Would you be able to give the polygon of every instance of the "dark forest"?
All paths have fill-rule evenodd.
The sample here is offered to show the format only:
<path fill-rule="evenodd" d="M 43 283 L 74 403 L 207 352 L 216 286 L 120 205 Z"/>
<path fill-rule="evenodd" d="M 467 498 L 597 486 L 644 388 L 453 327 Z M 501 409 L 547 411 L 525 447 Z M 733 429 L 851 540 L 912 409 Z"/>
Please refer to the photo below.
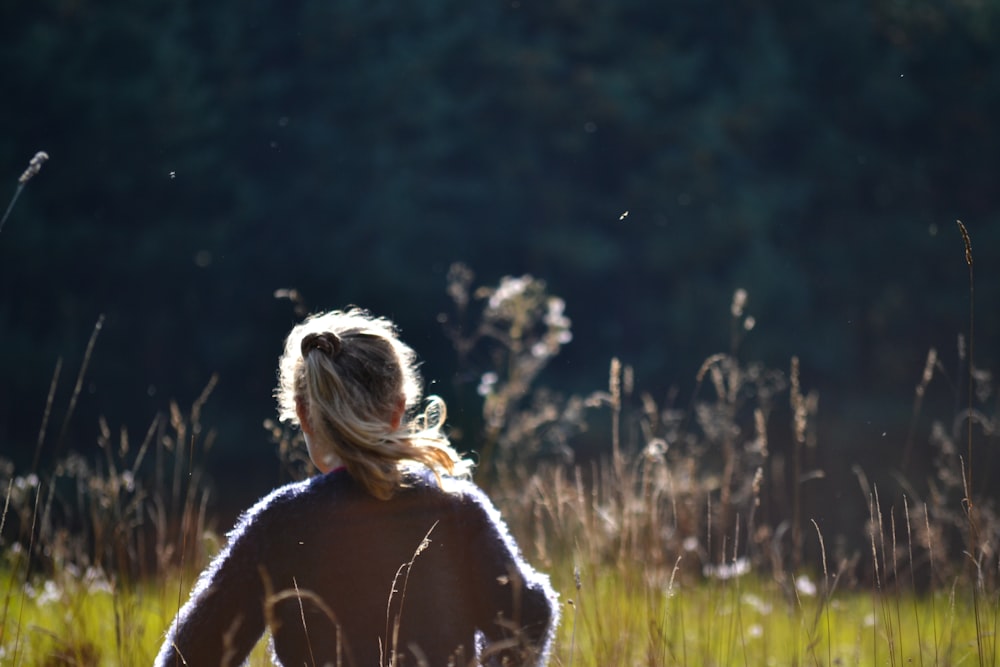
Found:
<path fill-rule="evenodd" d="M 817 464 L 827 468 L 826 490 L 859 495 L 849 470 L 855 462 L 887 478 L 909 458 L 915 485 L 929 464 L 928 428 L 933 418 L 950 423 L 966 403 L 970 328 L 977 382 L 987 387 L 1000 341 L 1000 130 L 1000 4 L 993 2 L 798 2 L 498 1 L 234 2 L 42 0 L 3 4 L 0 26 L 0 197 L 14 196 L 18 176 L 39 149 L 52 157 L 22 193 L 0 235 L 0 453 L 24 466 L 32 460 L 55 368 L 61 364 L 43 460 L 60 448 L 95 453 L 101 420 L 138 438 L 172 400 L 189 406 L 217 374 L 202 420 L 216 435 L 210 472 L 218 481 L 277 478 L 278 464 L 264 422 L 272 417 L 276 362 L 284 336 L 301 312 L 356 304 L 393 319 L 421 355 L 428 388 L 448 400 L 459 447 L 475 451 L 482 422 L 474 397 L 489 356 L 459 357 L 443 326 L 450 266 L 464 262 L 483 286 L 528 273 L 565 301 L 574 338 L 545 369 L 538 382 L 566 395 L 605 388 L 612 356 L 634 369 L 636 386 L 656 397 L 690 401 L 701 362 L 718 351 L 787 371 L 792 356 L 799 358 L 803 386 L 819 394 Z M 745 289 L 754 326 L 735 341 L 730 306 L 736 289 Z M 71 421 L 60 423 L 98 318 L 103 318 Z M 913 393 L 932 347 L 942 365 L 916 417 Z M 607 455 L 605 438 L 583 433 L 571 444 L 580 459 Z M 968 227 L 975 263 L 973 294 L 957 219 Z M 984 414 L 995 415 L 996 394 L 973 398 Z M 241 486 L 232 503 L 241 507 L 261 489 Z M 274 296 L 294 288 L 303 304 Z M 979 463 L 987 471 L 996 458 L 986 449 Z"/>

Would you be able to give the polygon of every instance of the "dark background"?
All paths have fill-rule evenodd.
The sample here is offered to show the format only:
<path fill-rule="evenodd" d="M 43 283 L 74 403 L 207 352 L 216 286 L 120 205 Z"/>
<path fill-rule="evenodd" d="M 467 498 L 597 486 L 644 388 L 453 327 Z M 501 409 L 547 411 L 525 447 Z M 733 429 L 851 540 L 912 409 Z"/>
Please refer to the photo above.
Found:
<path fill-rule="evenodd" d="M 915 441 L 915 460 L 927 462 L 926 425 L 933 416 L 950 423 L 964 396 L 955 340 L 969 329 L 969 277 L 956 218 L 970 230 L 975 260 L 977 366 L 995 368 L 1000 324 L 995 304 L 1000 287 L 1000 125 L 1000 3 L 990 0 L 676 1 L 466 0 L 381 1 L 3 0 L 0 4 L 0 182 L 10 196 L 34 151 L 47 150 L 52 159 L 26 188 L 0 238 L 0 456 L 30 462 L 55 361 L 65 363 L 53 413 L 57 428 L 96 319 L 105 316 L 66 447 L 93 451 L 99 415 L 139 436 L 172 399 L 189 406 L 215 372 L 220 376 L 203 421 L 217 432 L 212 475 L 247 480 L 236 503 L 261 494 L 279 467 L 262 423 L 274 414 L 271 396 L 282 338 L 296 320 L 290 303 L 273 298 L 275 289 L 297 287 L 313 310 L 357 304 L 394 319 L 424 359 L 424 375 L 446 399 L 477 377 L 462 374 L 436 317 L 449 308 L 444 282 L 450 263 L 464 260 L 486 285 L 506 274 L 532 273 L 566 300 L 575 339 L 545 372 L 541 382 L 580 394 L 604 386 L 612 355 L 636 367 L 637 384 L 660 397 L 673 385 L 689 396 L 703 358 L 729 348 L 731 293 L 745 287 L 757 326 L 745 339 L 740 355 L 784 369 L 799 355 L 804 388 L 820 392 L 819 456 L 834 476 L 830 488 L 858 488 L 844 471 L 855 461 L 878 474 L 898 466 L 927 349 L 937 347 L 951 380 L 938 375 Z M 475 433 L 477 412 L 459 401 L 451 420 Z"/>

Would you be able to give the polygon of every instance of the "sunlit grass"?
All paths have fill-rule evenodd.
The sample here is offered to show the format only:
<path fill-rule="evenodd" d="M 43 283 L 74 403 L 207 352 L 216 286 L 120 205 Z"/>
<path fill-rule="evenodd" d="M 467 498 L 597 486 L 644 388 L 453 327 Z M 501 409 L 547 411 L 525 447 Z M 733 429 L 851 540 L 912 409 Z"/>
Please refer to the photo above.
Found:
<path fill-rule="evenodd" d="M 641 566 L 624 570 L 582 571 L 580 591 L 562 567 L 557 570 L 558 585 L 567 600 L 555 658 L 556 664 L 584 666 L 628 665 L 978 665 L 979 644 L 971 594 L 944 590 L 923 596 L 906 592 L 883 597 L 862 591 L 841 592 L 826 601 L 810 579 L 801 579 L 792 591 L 770 579 L 751 576 L 725 581 L 710 581 L 670 588 L 644 578 Z M 985 613 L 992 628 L 997 620 L 996 600 Z"/>
<path fill-rule="evenodd" d="M 162 633 L 166 593 L 155 585 L 138 587 L 114 585 L 95 569 L 80 573 L 74 568 L 67 568 L 51 577 L 35 576 L 26 584 L 20 570 L 7 570 L 0 573 L 5 588 L 0 647 L 0 661 L 4 664 L 35 665 L 151 664 L 155 644 Z"/>
<path fill-rule="evenodd" d="M 35 576 L 29 584 L 24 584 L 22 573 L 15 570 L 0 570 L 0 579 L 3 583 L 5 612 L 0 608 L 0 665 L 147 665 L 152 663 L 169 625 L 193 583 L 193 576 L 146 582 L 135 586 L 114 585 L 96 571 L 81 573 L 70 567 L 50 578 Z M 265 638 L 255 650 L 250 660 L 251 665 L 270 665 Z"/>
<path fill-rule="evenodd" d="M 1000 625 L 1000 514 L 989 501 L 971 503 L 957 434 L 935 424 L 929 437 L 938 477 L 928 498 L 883 504 L 861 471 L 855 473 L 870 506 L 868 520 L 832 556 L 815 521 L 811 533 L 798 486 L 823 474 L 805 466 L 815 443 L 816 394 L 801 390 L 797 359 L 786 374 L 740 361 L 735 355 L 715 354 L 702 365 L 689 411 L 662 406 L 634 389 L 631 369 L 612 359 L 608 390 L 559 402 L 543 391 L 526 409 L 522 401 L 543 361 L 557 353 L 568 327 L 559 302 L 524 276 L 515 303 L 522 340 L 510 344 L 506 370 L 485 382 L 485 415 L 496 419 L 482 460 L 483 486 L 499 506 L 527 559 L 551 575 L 564 609 L 550 664 L 568 667 L 764 665 L 864 666 L 999 665 L 996 639 Z M 131 446 L 124 432 L 117 444 L 102 421 L 103 463 L 92 464 L 72 455 L 60 460 L 47 481 L 0 464 L 0 480 L 7 475 L 0 528 L 0 665 L 149 665 L 198 573 L 223 543 L 207 516 L 207 496 L 198 455 L 212 438 L 201 438 L 199 415 L 214 379 L 185 416 L 173 403 L 169 419 L 155 419 L 140 447 Z M 578 465 L 547 450 L 552 433 L 564 438 L 584 427 L 583 409 L 610 408 L 609 458 Z M 795 419 L 791 464 L 770 462 L 767 416 L 774 398 L 786 392 Z M 294 464 L 302 451 L 287 432 L 275 427 L 272 434 L 285 464 Z M 270 665 L 266 635 L 247 660 L 250 665 Z M 473 346 L 482 332 L 466 337 L 452 331 L 457 348 Z M 533 339 L 525 322 L 550 322 Z M 807 540 L 819 549 L 819 557 L 805 558 Z M 798 481 L 789 495 L 780 482 L 789 476 Z M 485 318 L 495 327 L 506 321 L 495 313 Z M 52 509 L 63 512 L 63 523 L 50 520 Z M 769 522 L 760 514 L 763 503 L 770 503 Z M 565 455 L 558 437 L 554 453 Z"/>
<path fill-rule="evenodd" d="M 552 569 L 554 582 L 561 593 L 564 610 L 552 664 L 601 667 L 613 665 L 979 665 L 980 639 L 992 646 L 990 638 L 977 637 L 972 595 L 968 591 L 944 589 L 923 595 L 906 591 L 881 596 L 860 590 L 837 592 L 827 600 L 822 593 L 822 584 L 807 577 L 785 584 L 752 574 L 724 580 L 710 579 L 688 585 L 649 575 L 637 561 L 617 568 L 578 564 L 579 589 L 572 564 L 556 564 Z M 69 571 L 49 580 L 38 576 L 28 587 L 18 583 L 10 593 L 0 639 L 0 661 L 8 665 L 150 665 L 178 603 L 178 590 L 188 591 L 190 580 L 152 582 L 129 588 L 113 586 L 97 574 Z M 989 628 L 997 627 L 997 599 L 993 599 L 979 610 Z M 270 665 L 265 637 L 250 657 L 250 665 Z M 0 572 L 4 582 L 11 582 L 11 571 Z"/>

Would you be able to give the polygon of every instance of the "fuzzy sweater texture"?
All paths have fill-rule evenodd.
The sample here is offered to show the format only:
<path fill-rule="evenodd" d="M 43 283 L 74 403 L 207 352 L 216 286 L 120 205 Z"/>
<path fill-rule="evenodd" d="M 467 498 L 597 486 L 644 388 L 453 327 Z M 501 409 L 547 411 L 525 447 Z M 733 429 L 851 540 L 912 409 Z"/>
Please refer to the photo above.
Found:
<path fill-rule="evenodd" d="M 545 665 L 558 620 L 558 599 L 547 578 L 525 563 L 497 511 L 482 491 L 472 483 L 446 478 L 441 489 L 431 473 L 408 473 L 405 486 L 388 502 L 373 498 L 343 469 L 277 489 L 244 514 L 229 535 L 227 545 L 200 577 L 170 628 L 155 663 L 163 667 L 178 665 L 240 665 L 266 629 L 271 632 L 273 659 L 286 667 L 333 665 L 348 667 L 404 667 L 482 664 Z"/>

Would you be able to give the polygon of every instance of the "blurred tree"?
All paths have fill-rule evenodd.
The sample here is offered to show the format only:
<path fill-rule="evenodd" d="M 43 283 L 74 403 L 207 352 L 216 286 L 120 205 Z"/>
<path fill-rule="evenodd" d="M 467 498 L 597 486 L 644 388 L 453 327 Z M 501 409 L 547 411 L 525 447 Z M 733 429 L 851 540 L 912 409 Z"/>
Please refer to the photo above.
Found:
<path fill-rule="evenodd" d="M 995 266 L 1000 247 L 996 188 L 1000 91 L 989 76 L 999 64 L 996 3 L 847 1 L 818 8 L 779 0 L 718 3 L 567 0 L 470 3 L 448 0 L 403 4 L 382 0 L 233 2 L 42 0 L 4 5 L 0 24 L 1 156 L 11 187 L 33 151 L 47 149 L 53 160 L 20 203 L 0 243 L 0 448 L 32 444 L 56 357 L 74 369 L 98 313 L 108 314 L 79 418 L 79 441 L 89 443 L 98 412 L 141 429 L 170 396 L 190 401 L 215 371 L 221 378 L 205 418 L 222 426 L 219 449 L 239 458 L 271 409 L 274 359 L 294 315 L 271 296 L 276 288 L 298 287 L 314 309 L 356 303 L 393 316 L 427 358 L 428 376 L 445 380 L 453 366 L 435 317 L 444 306 L 445 273 L 454 260 L 466 261 L 488 283 L 505 274 L 533 273 L 567 301 L 577 337 L 548 372 L 553 384 L 599 386 L 612 354 L 634 365 L 641 382 L 661 387 L 688 381 L 704 357 L 730 345 L 727 307 L 734 288 L 746 287 L 759 327 L 744 340 L 744 352 L 778 367 L 798 353 L 806 376 L 833 402 L 895 392 L 905 402 L 929 345 L 947 346 L 966 322 L 966 278 L 953 219 L 968 221 L 980 266 Z M 985 364 L 995 356 L 1000 321 L 983 308 L 978 323 Z M 1000 277 L 981 270 L 979 293 L 995 295 Z"/>

